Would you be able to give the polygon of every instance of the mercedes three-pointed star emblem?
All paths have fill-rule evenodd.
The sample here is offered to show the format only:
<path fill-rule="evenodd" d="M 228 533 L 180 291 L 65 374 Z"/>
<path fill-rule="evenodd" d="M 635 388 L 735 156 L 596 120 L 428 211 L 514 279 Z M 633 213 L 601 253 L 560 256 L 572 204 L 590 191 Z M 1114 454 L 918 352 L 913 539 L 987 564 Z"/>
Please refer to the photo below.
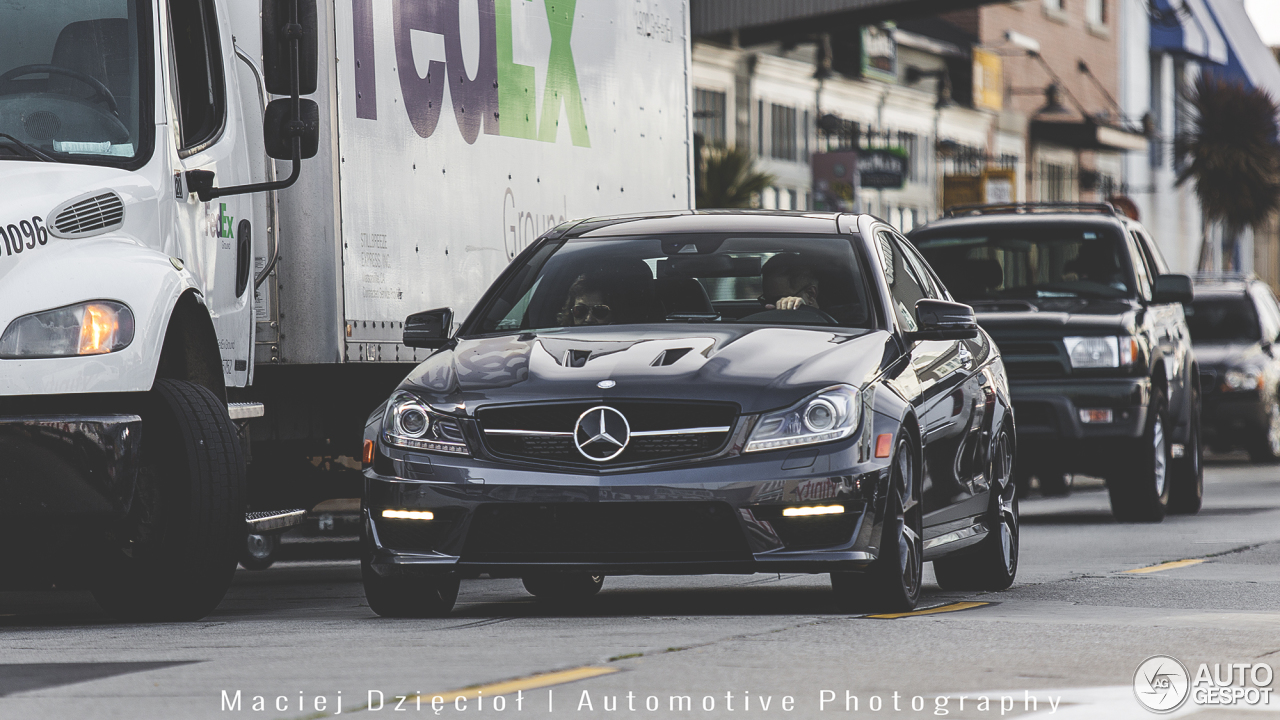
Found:
<path fill-rule="evenodd" d="M 629 423 L 620 411 L 606 406 L 597 406 L 583 412 L 577 421 L 574 430 L 574 441 L 580 453 L 588 459 L 597 462 L 605 462 L 619 456 L 626 448 L 630 439 Z"/>

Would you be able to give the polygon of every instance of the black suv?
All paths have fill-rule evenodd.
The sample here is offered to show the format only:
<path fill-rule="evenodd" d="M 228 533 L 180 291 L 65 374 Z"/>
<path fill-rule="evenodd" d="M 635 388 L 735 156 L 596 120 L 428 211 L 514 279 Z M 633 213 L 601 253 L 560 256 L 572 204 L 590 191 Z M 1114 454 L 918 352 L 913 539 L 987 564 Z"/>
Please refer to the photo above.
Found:
<path fill-rule="evenodd" d="M 1255 462 L 1280 462 L 1280 349 L 1274 345 L 1280 338 L 1280 309 L 1269 285 L 1251 276 L 1198 276 L 1195 280 L 1195 300 L 1187 309 L 1187 319 L 1200 368 L 1203 397 L 1202 417 L 1207 445 L 1218 453 L 1242 446 Z"/>
<path fill-rule="evenodd" d="M 957 300 L 973 305 L 980 323 L 999 344 L 1008 371 L 1018 427 L 1020 474 L 1053 480 L 1075 472 L 1106 478 L 1114 517 L 1129 521 L 1161 521 L 1167 512 L 1197 513 L 1202 499 L 1199 376 L 1182 304 L 1193 300 L 1190 278 L 1172 273 L 1145 229 L 1107 204 L 1018 204 L 952 208 L 944 217 L 913 232 L 911 238 Z"/>

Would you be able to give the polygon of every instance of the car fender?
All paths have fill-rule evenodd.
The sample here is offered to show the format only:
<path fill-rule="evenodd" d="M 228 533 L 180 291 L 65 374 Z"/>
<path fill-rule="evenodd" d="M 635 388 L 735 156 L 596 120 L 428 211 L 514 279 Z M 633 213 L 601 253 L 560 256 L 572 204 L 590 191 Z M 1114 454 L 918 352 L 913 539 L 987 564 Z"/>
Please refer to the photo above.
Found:
<path fill-rule="evenodd" d="M 135 330 L 133 341 L 121 351 L 100 355 L 53 358 L 0 360 L 0 396 L 149 391 L 152 387 L 171 314 L 181 295 L 192 290 L 201 299 L 195 277 L 168 256 L 135 241 L 117 237 L 103 236 L 49 245 L 48 251 L 28 260 L 7 277 L 0 291 L 0 327 L 7 327 L 17 317 L 92 300 L 114 300 L 126 304 L 134 314 Z"/>

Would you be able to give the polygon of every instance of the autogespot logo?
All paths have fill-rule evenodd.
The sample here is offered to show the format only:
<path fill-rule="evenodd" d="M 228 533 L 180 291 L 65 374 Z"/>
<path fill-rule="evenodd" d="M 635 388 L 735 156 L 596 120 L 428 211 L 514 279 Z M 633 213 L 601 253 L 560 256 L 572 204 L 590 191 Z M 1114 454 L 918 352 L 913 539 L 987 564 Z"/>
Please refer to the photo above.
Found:
<path fill-rule="evenodd" d="M 1186 667 L 1178 660 L 1170 656 L 1156 655 L 1147 659 L 1138 667 L 1133 680 L 1133 687 L 1136 698 L 1147 709 L 1155 713 L 1170 713 L 1181 707 L 1189 697 L 1190 677 Z"/>
<path fill-rule="evenodd" d="M 607 406 L 598 406 L 585 411 L 576 422 L 574 430 L 574 441 L 580 453 L 585 457 L 596 462 L 605 462 L 619 456 L 626 448 L 630 438 L 629 424 L 620 411 Z"/>

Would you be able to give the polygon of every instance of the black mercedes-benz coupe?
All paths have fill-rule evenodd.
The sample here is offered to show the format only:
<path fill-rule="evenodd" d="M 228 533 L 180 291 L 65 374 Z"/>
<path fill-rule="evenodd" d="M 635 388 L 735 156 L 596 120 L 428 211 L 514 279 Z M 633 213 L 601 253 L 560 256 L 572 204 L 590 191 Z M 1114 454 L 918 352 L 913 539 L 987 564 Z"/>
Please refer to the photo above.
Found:
<path fill-rule="evenodd" d="M 968 307 L 954 302 L 922 257 L 893 228 L 869 216 L 738 211 L 689 211 L 568 222 L 547 233 L 513 260 L 454 333 L 451 310 L 432 310 L 406 319 L 404 344 L 436 349 L 369 418 L 366 431 L 362 576 L 370 608 L 386 616 L 438 616 L 453 608 L 461 578 L 521 577 L 527 590 L 544 601 L 582 600 L 598 592 L 606 575 L 786 572 L 829 573 L 839 608 L 850 611 L 907 611 L 918 603 L 924 561 L 933 561 L 939 585 L 949 589 L 1004 589 L 1013 582 L 1018 562 L 1018 517 L 1011 475 L 1015 446 L 1014 423 L 1001 356 Z"/>

